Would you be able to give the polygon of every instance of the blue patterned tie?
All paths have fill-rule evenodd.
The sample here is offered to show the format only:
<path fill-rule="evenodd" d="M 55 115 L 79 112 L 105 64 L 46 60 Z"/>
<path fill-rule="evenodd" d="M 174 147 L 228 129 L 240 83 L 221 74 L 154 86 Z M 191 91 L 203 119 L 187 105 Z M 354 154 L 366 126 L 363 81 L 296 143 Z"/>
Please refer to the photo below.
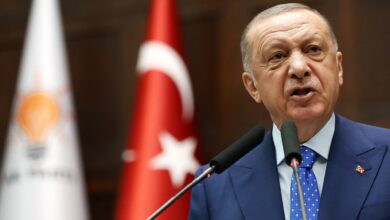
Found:
<path fill-rule="evenodd" d="M 307 220 L 317 220 L 318 215 L 320 198 L 317 181 L 313 171 L 312 167 L 317 157 L 317 153 L 310 149 L 304 146 L 301 146 L 301 152 L 303 160 L 299 167 L 299 177 L 301 182 L 302 188 L 304 195 L 304 201 L 306 209 Z M 299 198 L 296 180 L 293 174 L 291 179 L 290 200 L 290 220 L 302 220 L 302 215 L 299 202 Z"/>

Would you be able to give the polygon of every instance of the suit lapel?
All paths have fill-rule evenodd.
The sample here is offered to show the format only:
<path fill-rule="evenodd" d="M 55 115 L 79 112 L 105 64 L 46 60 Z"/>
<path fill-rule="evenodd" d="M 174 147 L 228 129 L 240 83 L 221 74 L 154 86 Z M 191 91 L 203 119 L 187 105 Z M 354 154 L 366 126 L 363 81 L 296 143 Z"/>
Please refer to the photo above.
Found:
<path fill-rule="evenodd" d="M 319 219 L 357 219 L 358 216 L 377 173 L 381 165 L 387 146 L 376 146 L 367 140 L 360 127 L 354 123 L 337 116 L 335 132 L 328 159 L 324 184 L 320 204 Z M 359 165 L 363 169 L 357 169 Z M 360 170 L 360 174 L 357 170 Z"/>
<path fill-rule="evenodd" d="M 249 154 L 232 167 L 229 172 L 235 193 L 241 209 L 246 220 L 263 219 L 271 219 L 275 220 L 284 219 L 284 215 L 277 169 L 275 151 L 271 133 L 268 133 L 265 138 L 262 144 L 257 147 Z"/>

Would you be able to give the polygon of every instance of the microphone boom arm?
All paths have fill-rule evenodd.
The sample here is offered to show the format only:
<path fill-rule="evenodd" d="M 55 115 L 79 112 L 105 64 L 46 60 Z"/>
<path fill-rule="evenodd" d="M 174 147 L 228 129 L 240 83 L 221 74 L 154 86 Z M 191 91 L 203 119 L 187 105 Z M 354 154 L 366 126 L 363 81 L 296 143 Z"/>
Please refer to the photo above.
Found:
<path fill-rule="evenodd" d="M 213 165 L 207 169 L 190 183 L 190 184 L 187 185 L 174 196 L 170 199 L 163 205 L 157 210 L 149 217 L 148 216 L 147 220 L 152 220 L 154 219 L 166 209 L 170 206 L 179 198 L 186 192 L 194 186 L 211 175 L 214 171 L 216 167 Z"/>
<path fill-rule="evenodd" d="M 299 177 L 298 167 L 299 163 L 299 161 L 294 158 L 293 157 L 291 164 L 291 168 L 292 166 L 294 174 L 297 184 L 298 191 L 300 206 L 301 208 L 302 220 L 307 220 L 306 208 L 304 202 L 303 192 L 301 184 Z"/>

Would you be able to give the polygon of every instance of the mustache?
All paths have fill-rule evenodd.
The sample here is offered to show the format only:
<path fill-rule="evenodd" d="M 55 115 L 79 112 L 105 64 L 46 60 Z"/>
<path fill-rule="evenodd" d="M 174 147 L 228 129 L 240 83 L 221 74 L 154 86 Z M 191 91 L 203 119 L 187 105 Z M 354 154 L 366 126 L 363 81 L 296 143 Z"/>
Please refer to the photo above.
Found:
<path fill-rule="evenodd" d="M 297 95 L 306 94 L 310 92 L 314 92 L 319 90 L 319 83 L 312 80 L 304 82 L 300 82 L 292 80 L 286 82 L 284 92 L 286 96 L 286 97 L 294 95 Z"/>

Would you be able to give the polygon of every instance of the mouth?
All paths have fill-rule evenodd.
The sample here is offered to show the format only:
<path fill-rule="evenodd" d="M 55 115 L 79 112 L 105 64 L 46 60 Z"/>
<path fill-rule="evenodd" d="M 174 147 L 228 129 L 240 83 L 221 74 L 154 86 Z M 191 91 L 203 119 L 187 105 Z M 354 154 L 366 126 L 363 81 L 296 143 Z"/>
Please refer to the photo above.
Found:
<path fill-rule="evenodd" d="M 310 87 L 295 87 L 297 88 L 293 88 L 290 92 L 290 99 L 294 101 L 301 104 L 306 104 L 309 102 L 316 92 L 314 88 Z"/>
<path fill-rule="evenodd" d="M 304 87 L 306 88 L 297 88 L 293 90 L 292 89 L 291 96 L 304 96 L 308 94 L 313 91 L 314 91 L 313 89 L 309 87 Z"/>

